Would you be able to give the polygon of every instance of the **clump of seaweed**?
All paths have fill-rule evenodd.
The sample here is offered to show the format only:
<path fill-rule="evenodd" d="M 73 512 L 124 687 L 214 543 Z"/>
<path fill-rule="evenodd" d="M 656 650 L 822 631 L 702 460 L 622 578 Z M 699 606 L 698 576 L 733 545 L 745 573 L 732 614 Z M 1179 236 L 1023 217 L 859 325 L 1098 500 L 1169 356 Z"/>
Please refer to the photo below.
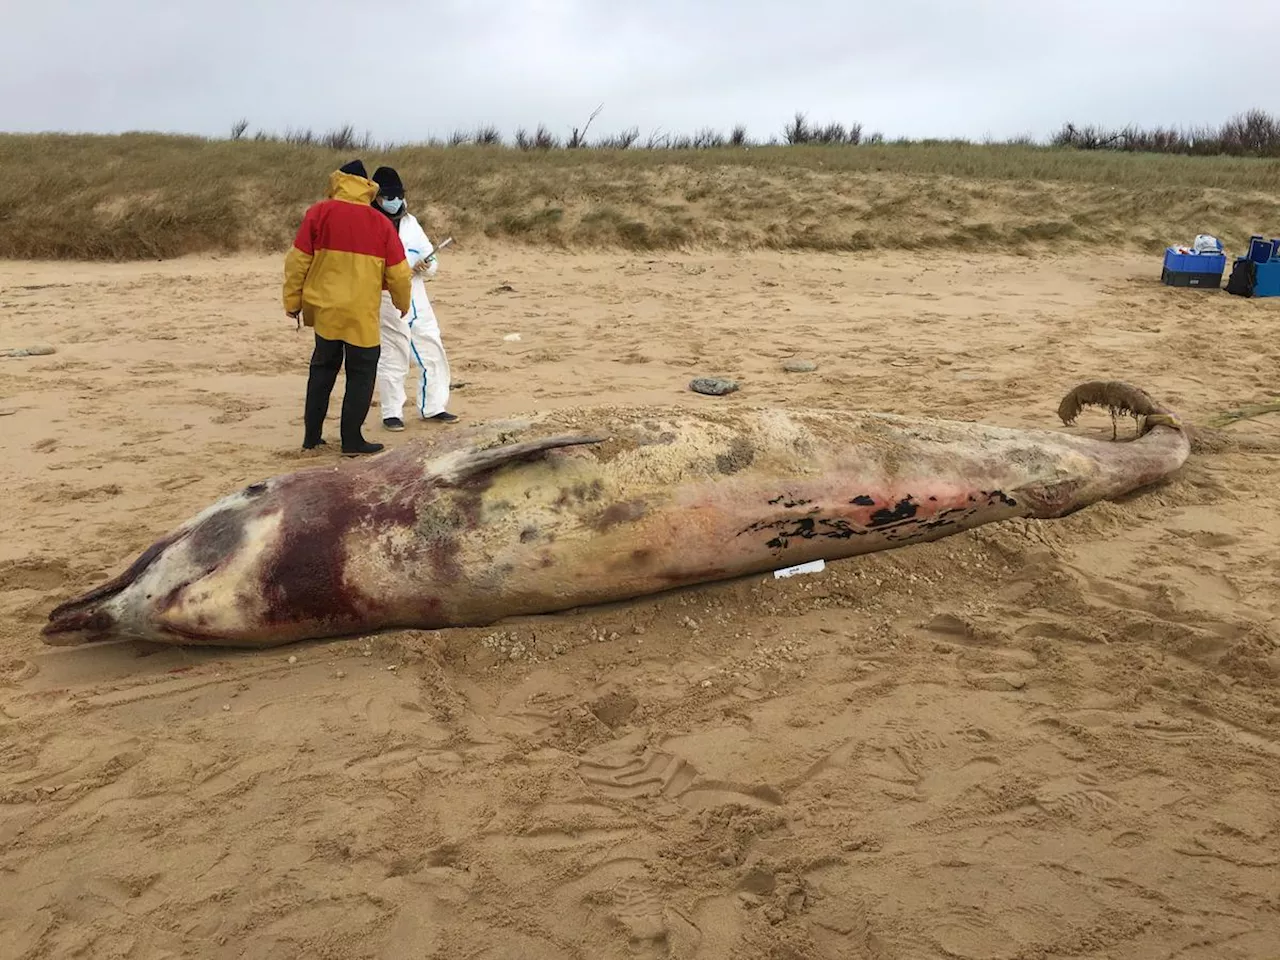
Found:
<path fill-rule="evenodd" d="M 1183 425 L 1180 419 L 1139 387 L 1122 381 L 1106 381 L 1098 380 L 1080 384 L 1067 393 L 1059 405 L 1058 414 L 1064 424 L 1071 425 L 1085 407 L 1091 406 L 1105 408 L 1111 417 L 1113 430 L 1112 440 L 1117 439 L 1117 421 L 1120 414 L 1134 417 L 1139 437 L 1159 424 L 1183 431 Z"/>

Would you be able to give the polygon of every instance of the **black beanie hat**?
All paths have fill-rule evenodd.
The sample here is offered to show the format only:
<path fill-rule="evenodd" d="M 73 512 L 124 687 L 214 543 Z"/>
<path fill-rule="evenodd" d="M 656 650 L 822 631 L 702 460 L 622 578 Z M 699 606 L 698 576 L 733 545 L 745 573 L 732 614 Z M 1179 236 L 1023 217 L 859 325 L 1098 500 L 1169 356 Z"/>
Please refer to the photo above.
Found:
<path fill-rule="evenodd" d="M 379 185 L 381 195 L 390 198 L 404 197 L 404 188 L 401 180 L 396 170 L 388 166 L 383 166 L 375 170 L 371 179 Z"/>
<path fill-rule="evenodd" d="M 364 178 L 368 176 L 363 162 L 359 159 L 355 159 L 345 164 L 339 168 L 339 172 L 355 175 Z"/>

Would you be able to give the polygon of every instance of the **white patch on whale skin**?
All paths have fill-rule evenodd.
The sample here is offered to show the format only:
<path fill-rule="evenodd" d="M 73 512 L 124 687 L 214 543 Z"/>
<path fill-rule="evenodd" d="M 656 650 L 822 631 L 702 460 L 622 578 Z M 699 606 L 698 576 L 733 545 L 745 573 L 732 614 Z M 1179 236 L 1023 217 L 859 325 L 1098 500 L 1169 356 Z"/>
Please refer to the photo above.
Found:
<path fill-rule="evenodd" d="M 262 589 L 265 558 L 273 552 L 284 515 L 279 510 L 245 520 L 241 541 L 231 556 L 211 573 L 202 577 L 183 592 L 174 608 L 163 617 L 166 624 L 196 633 L 230 636 L 255 628 L 265 620 L 266 604 Z"/>
<path fill-rule="evenodd" d="M 262 583 L 262 565 L 276 539 L 282 518 L 281 511 L 245 520 L 240 541 L 231 555 L 212 571 L 193 560 L 189 538 L 168 547 L 132 585 L 112 600 L 108 608 L 120 624 L 120 629 L 141 637 L 163 637 L 165 627 L 210 636 L 235 635 L 260 623 L 266 610 L 262 591 L 248 592 L 244 587 Z M 202 513 L 202 519 L 245 501 L 238 493 Z M 182 589 L 167 612 L 157 607 L 178 588 Z"/>
<path fill-rule="evenodd" d="M 377 528 L 366 523 L 348 532 L 334 548 L 343 550 L 343 584 L 358 585 L 358 593 L 376 595 L 393 607 L 397 607 L 431 587 L 425 565 L 419 563 L 423 545 L 414 528 L 405 525 Z"/>

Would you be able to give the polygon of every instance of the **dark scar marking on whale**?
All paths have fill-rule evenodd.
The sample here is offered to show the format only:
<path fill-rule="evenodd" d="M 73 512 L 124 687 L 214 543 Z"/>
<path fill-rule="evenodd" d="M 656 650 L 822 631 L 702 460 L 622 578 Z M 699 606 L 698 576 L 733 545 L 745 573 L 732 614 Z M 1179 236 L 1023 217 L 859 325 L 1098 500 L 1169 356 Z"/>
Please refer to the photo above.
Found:
<path fill-rule="evenodd" d="M 572 488 L 562 488 L 559 495 L 552 505 L 558 510 L 562 510 L 571 506 L 581 505 L 588 502 L 598 501 L 603 494 L 603 484 L 601 480 L 597 479 L 588 484 L 582 482 L 576 483 Z"/>
<path fill-rule="evenodd" d="M 618 524 L 637 521 L 647 515 L 647 506 L 643 500 L 632 500 L 619 503 L 614 503 L 600 513 L 591 523 L 595 530 L 603 532 Z"/>
<path fill-rule="evenodd" d="M 768 532 L 773 535 L 764 544 L 774 550 L 786 549 L 792 540 L 836 539 L 843 540 L 875 532 L 894 542 L 903 542 L 940 529 L 959 526 L 973 516 L 979 506 L 947 508 L 928 519 L 917 518 L 918 506 L 910 494 L 897 502 L 892 510 L 876 510 L 866 527 L 861 527 L 843 518 L 817 518 L 813 514 L 821 511 L 816 508 L 807 516 L 758 521 L 738 532 L 738 536 L 751 533 Z M 1009 506 L 1016 506 L 1016 502 L 1001 491 L 981 491 L 989 506 L 999 502 Z M 977 497 L 969 497 L 972 502 L 977 503 Z"/>
<path fill-rule="evenodd" d="M 219 566 L 229 558 L 242 542 L 244 530 L 242 517 L 239 511 L 232 507 L 211 515 L 191 532 L 188 543 L 192 559 L 196 565 L 211 570 Z"/>
<path fill-rule="evenodd" d="M 727 451 L 716 456 L 715 461 L 716 469 L 722 474 L 733 474 L 752 465 L 755 459 L 755 450 L 744 437 L 739 436 L 732 440 Z"/>
<path fill-rule="evenodd" d="M 913 500 L 912 494 L 898 501 L 891 510 L 882 508 L 873 513 L 868 524 L 868 528 L 876 528 L 911 519 L 915 516 L 919 508 Z"/>
<path fill-rule="evenodd" d="M 813 503 L 812 499 L 804 498 L 789 499 L 787 494 L 781 494 L 766 502 L 772 506 L 780 504 L 789 509 L 801 506 L 805 506 Z"/>

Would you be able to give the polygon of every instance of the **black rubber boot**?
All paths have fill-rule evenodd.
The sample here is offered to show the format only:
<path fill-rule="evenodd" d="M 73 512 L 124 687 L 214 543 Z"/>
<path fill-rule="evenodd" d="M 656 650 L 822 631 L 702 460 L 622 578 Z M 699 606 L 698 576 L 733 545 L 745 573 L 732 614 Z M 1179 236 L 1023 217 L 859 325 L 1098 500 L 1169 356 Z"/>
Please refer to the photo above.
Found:
<path fill-rule="evenodd" d="M 323 439 L 323 425 L 327 415 L 330 397 L 343 361 L 343 344 L 339 341 L 328 341 L 316 334 L 316 342 L 310 364 L 304 411 L 304 432 L 303 449 L 312 449 L 325 443 Z"/>
<path fill-rule="evenodd" d="M 345 352 L 346 358 L 346 382 L 341 417 L 342 453 L 349 455 L 375 453 L 383 449 L 383 445 L 366 441 L 362 433 L 363 424 L 371 407 L 376 384 L 376 375 L 380 351 L 380 346 L 364 348 L 347 344 Z"/>

